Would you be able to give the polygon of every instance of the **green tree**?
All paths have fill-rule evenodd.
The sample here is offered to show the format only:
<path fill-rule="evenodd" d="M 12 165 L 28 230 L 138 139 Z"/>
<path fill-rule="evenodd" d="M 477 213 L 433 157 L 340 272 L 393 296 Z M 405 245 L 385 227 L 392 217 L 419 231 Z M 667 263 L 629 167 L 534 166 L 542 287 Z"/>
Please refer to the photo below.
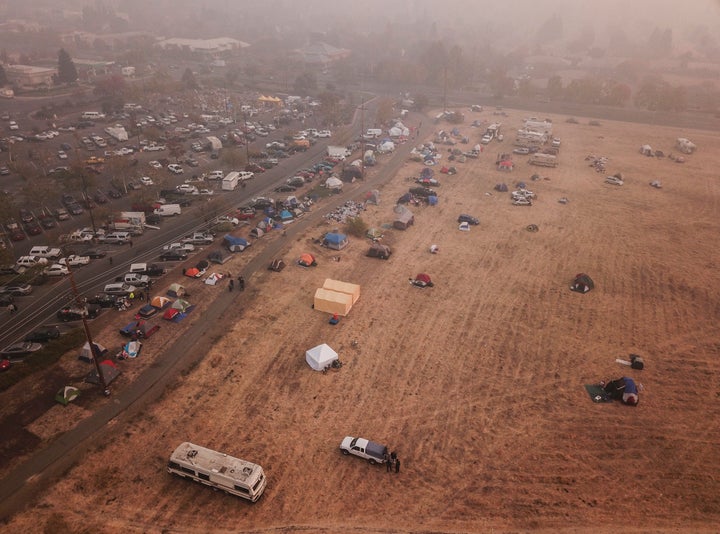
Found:
<path fill-rule="evenodd" d="M 58 74 L 57 78 L 60 83 L 72 83 L 77 81 L 78 76 L 76 67 L 70 56 L 65 49 L 60 49 L 58 56 Z"/>
<path fill-rule="evenodd" d="M 429 102 L 429 98 L 426 94 L 422 93 L 423 94 L 418 94 L 414 96 L 415 110 L 421 111 L 427 107 Z"/>
<path fill-rule="evenodd" d="M 554 100 L 561 99 L 563 95 L 563 91 L 562 78 L 557 75 L 549 77 L 547 84 L 546 94 L 549 99 Z"/>
<path fill-rule="evenodd" d="M 323 118 L 326 124 L 339 124 L 342 120 L 342 108 L 340 104 L 340 96 L 336 93 L 329 91 L 324 91 L 317 96 L 320 103 L 320 107 L 319 112 Z"/>
<path fill-rule="evenodd" d="M 0 86 L 3 86 L 8 85 L 9 81 L 5 70 L 2 64 L 0 64 Z"/>
<path fill-rule="evenodd" d="M 376 112 L 376 120 L 377 124 L 383 125 L 389 122 L 394 115 L 394 108 L 393 101 L 388 98 L 382 98 L 378 104 Z"/>
<path fill-rule="evenodd" d="M 226 148 L 221 151 L 221 160 L 223 163 L 225 165 L 232 168 L 243 168 L 247 163 L 245 151 L 237 148 Z"/>
<path fill-rule="evenodd" d="M 198 89 L 199 85 L 196 79 L 194 74 L 190 68 L 186 68 L 183 74 L 181 79 L 182 83 L 186 89 Z"/>
<path fill-rule="evenodd" d="M 314 73 L 310 72 L 305 72 L 297 77 L 294 83 L 294 88 L 296 92 L 303 95 L 307 95 L 316 90 L 317 90 L 317 79 Z"/>

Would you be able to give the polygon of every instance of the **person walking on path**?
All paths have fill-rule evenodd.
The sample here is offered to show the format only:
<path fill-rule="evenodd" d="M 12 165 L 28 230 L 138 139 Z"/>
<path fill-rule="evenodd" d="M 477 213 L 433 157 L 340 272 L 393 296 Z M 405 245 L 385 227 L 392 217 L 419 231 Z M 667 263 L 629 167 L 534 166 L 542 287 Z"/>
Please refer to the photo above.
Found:
<path fill-rule="evenodd" d="M 113 260 L 112 256 L 109 256 L 108 259 L 110 265 L 112 266 L 113 264 Z"/>
<path fill-rule="evenodd" d="M 387 472 L 391 472 L 391 465 L 390 458 L 387 452 L 385 452 L 383 456 L 384 460 L 386 464 L 386 470 Z"/>
<path fill-rule="evenodd" d="M 234 280 L 232 279 L 230 279 L 229 283 L 229 287 L 228 287 L 230 292 L 232 292 L 234 288 Z"/>
<path fill-rule="evenodd" d="M 8 305 L 8 310 L 10 314 L 10 315 L 14 315 L 18 308 L 17 307 L 14 303 L 12 303 Z"/>
<path fill-rule="evenodd" d="M 396 457 L 394 462 L 395 464 L 395 473 L 399 473 L 400 469 L 400 462 L 399 458 Z"/>
<path fill-rule="evenodd" d="M 239 276 L 238 279 L 239 290 L 242 291 L 244 291 L 245 285 L 245 281 L 243 276 Z"/>

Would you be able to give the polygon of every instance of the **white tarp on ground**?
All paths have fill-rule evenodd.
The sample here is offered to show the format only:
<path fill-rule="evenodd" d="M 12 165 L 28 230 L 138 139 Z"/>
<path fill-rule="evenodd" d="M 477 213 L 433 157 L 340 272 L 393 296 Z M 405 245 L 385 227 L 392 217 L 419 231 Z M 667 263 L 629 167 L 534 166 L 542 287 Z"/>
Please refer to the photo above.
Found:
<path fill-rule="evenodd" d="M 306 351 L 306 361 L 315 371 L 321 371 L 328 366 L 332 364 L 333 361 L 338 360 L 338 354 L 330 347 L 326 344 L 322 344 Z"/>

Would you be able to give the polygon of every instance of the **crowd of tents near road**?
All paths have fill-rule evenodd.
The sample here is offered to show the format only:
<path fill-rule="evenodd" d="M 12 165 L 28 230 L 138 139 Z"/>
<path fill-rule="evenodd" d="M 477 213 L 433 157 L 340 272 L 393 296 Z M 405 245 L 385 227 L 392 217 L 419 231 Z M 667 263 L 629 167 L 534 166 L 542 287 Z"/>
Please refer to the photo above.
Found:
<path fill-rule="evenodd" d="M 102 373 L 105 385 L 115 380 L 121 371 L 123 361 L 141 357 L 153 334 L 162 328 L 176 328 L 195 308 L 192 297 L 185 286 L 199 283 L 223 288 L 232 277 L 221 269 L 222 264 L 270 234 L 285 234 L 287 226 L 313 206 L 311 199 L 299 200 L 293 196 L 280 203 L 259 204 L 254 208 L 262 210 L 262 216 L 251 225 L 241 225 L 223 237 L 222 247 L 183 271 L 183 282 L 170 283 L 164 293 L 151 294 L 149 286 L 146 301 L 139 306 L 130 303 L 131 320 L 117 318 L 124 325 L 117 331 L 126 338 L 117 351 L 111 351 L 96 342 L 94 355 L 87 343 L 79 352 L 79 359 L 88 362 L 99 357 L 101 364 L 87 373 L 86 382 L 99 383 L 98 370 Z M 505 147 L 502 123 L 474 120 L 468 130 L 454 125 L 449 131 L 442 128 L 445 115 L 441 113 L 436 119 L 437 130 L 429 141 L 419 142 L 409 153 L 415 175 L 411 187 L 391 204 L 390 221 L 380 228 L 370 227 L 365 236 L 368 257 L 389 260 L 394 252 L 383 241 L 384 233 L 410 231 L 415 225 L 415 210 L 430 209 L 439 204 L 442 179 L 463 179 L 463 164 L 472 159 L 486 157 L 492 146 Z M 560 163 L 560 141 L 553 130 L 555 125 L 547 119 L 528 118 L 517 132 L 512 151 L 500 151 L 494 161 L 499 180 L 494 188 L 494 192 L 508 194 L 511 205 L 532 206 L 537 197 L 524 180 L 517 180 L 510 186 L 502 177 L 515 171 L 514 157 L 527 155 L 529 163 L 552 168 Z M 387 137 L 379 136 L 360 157 L 351 161 L 334 155 L 323 169 L 326 189 L 337 191 L 361 177 L 360 168 L 368 172 L 399 144 L 416 142 L 418 131 L 397 120 L 387 131 Z M 328 279 L 313 294 L 313 310 L 329 315 L 331 324 L 335 324 L 348 315 L 360 296 L 360 286 L 351 282 Z M 357 201 L 348 201 L 325 215 L 325 224 L 340 226 L 355 217 L 361 217 L 367 205 L 381 205 L 381 191 L 373 188 Z M 306 352 L 306 361 L 316 372 L 338 367 L 339 356 L 328 344 L 322 343 Z M 338 229 L 333 229 L 314 242 L 338 255 L 330 257 L 339 262 L 341 252 L 351 244 L 351 236 Z M 606 177 L 605 184 L 622 185 L 627 182 L 620 172 L 607 176 L 608 157 L 587 155 L 589 166 Z M 584 295 L 595 289 L 595 283 L 587 272 L 570 277 L 570 290 Z M 682 156 L 667 155 L 669 161 L 681 163 L 698 148 L 688 139 L 678 139 L 675 146 Z M 435 285 L 429 273 L 411 273 L 409 280 L 414 287 L 432 291 Z M 56 400 L 64 405 L 80 395 L 82 386 L 69 385 L 59 390 Z M 300 269 L 318 267 L 317 255 L 307 250 L 291 263 Z M 458 231 L 469 232 L 481 222 L 471 214 L 458 213 Z M 588 391 L 594 401 L 616 398 L 595 385 L 587 385 Z M 643 144 L 639 153 L 648 157 L 665 158 L 665 153 Z M 284 258 L 275 258 L 267 269 L 280 274 L 288 266 Z M 438 254 L 441 250 L 437 244 L 428 242 L 428 253 Z M 540 173 L 533 173 L 529 181 L 542 183 Z M 527 225 L 528 232 L 539 232 L 539 225 Z M 348 156 L 361 147 L 357 144 L 347 148 Z M 624 383 L 633 389 L 632 379 L 624 377 Z M 470 147 L 471 137 L 479 137 L 479 142 Z M 637 405 L 637 390 L 633 392 L 633 405 Z M 661 188 L 658 180 L 650 183 L 652 187 Z M 566 198 L 559 198 L 560 205 L 570 201 Z"/>

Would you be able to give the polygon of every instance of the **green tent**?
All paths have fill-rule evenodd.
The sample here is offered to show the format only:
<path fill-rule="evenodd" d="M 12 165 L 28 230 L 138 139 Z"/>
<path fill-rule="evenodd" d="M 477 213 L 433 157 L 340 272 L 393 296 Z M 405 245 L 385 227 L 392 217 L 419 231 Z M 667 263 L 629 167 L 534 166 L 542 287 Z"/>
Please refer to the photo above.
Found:
<path fill-rule="evenodd" d="M 59 390 L 56 395 L 55 398 L 56 401 L 66 406 L 80 395 L 80 390 L 72 386 L 65 386 Z"/>

